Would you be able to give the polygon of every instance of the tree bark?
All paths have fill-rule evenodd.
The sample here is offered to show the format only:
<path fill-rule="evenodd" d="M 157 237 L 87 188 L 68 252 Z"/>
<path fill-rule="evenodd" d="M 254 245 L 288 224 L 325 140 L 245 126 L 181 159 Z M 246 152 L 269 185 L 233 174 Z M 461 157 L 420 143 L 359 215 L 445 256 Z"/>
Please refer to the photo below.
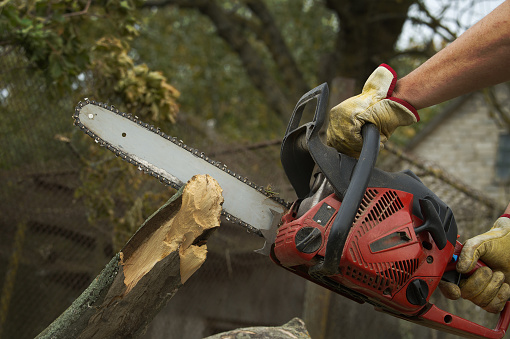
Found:
<path fill-rule="evenodd" d="M 149 218 L 144 223 L 126 245 L 107 265 L 99 275 L 65 312 L 44 330 L 37 338 L 127 338 L 136 337 L 143 333 L 153 318 L 185 282 L 205 262 L 207 251 L 206 240 L 211 231 L 220 225 L 221 206 L 223 202 L 222 191 L 217 182 L 207 174 L 194 177 L 164 205 Z"/>
<path fill-rule="evenodd" d="M 339 22 L 339 31 L 336 38 L 335 49 L 328 57 L 322 66 L 320 77 L 322 81 L 331 82 L 334 77 L 345 77 L 357 79 L 357 93 L 371 73 L 382 63 L 388 63 L 395 54 L 395 46 L 407 18 L 407 14 L 410 6 L 418 1 L 414 0 L 396 0 L 384 1 L 362 0 L 326 0 L 325 5 L 337 15 Z"/>

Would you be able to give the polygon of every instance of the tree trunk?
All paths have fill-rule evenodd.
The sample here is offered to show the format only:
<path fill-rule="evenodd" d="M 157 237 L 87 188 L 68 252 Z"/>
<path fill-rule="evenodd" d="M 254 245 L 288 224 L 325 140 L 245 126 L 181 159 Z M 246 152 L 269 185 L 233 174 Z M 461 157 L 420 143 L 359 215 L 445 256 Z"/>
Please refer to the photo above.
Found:
<path fill-rule="evenodd" d="M 148 219 L 144 223 L 122 250 L 107 265 L 99 275 L 72 305 L 40 334 L 37 338 L 126 338 L 135 337 L 143 333 L 153 318 L 172 297 L 182 285 L 205 261 L 207 252 L 206 240 L 211 231 L 220 225 L 221 206 L 223 202 L 222 191 L 217 182 L 207 174 L 194 177 L 164 205 Z"/>

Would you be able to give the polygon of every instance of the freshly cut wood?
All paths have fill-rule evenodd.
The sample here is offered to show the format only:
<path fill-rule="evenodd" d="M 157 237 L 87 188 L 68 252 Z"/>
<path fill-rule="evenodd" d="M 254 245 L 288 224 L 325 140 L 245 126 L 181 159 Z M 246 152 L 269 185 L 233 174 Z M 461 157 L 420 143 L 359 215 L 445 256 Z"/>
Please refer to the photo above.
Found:
<path fill-rule="evenodd" d="M 223 202 L 222 191 L 216 180 L 207 175 L 196 175 L 188 183 L 146 221 L 118 254 L 107 265 L 99 275 L 72 305 L 40 334 L 37 338 L 126 338 L 135 337 L 143 333 L 150 322 L 160 310 L 189 278 L 205 261 L 207 253 L 206 241 L 211 232 L 220 225 L 221 206 Z"/>

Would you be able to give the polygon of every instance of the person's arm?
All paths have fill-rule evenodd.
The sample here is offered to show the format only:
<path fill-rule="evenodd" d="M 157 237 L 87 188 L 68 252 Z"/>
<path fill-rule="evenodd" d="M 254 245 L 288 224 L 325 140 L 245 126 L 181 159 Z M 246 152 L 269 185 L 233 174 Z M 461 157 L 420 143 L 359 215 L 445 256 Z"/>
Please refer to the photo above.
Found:
<path fill-rule="evenodd" d="M 393 96 L 406 101 L 418 109 L 428 107 L 476 90 L 510 80 L 510 1 L 507 0 L 469 29 L 453 42 L 406 76 L 397 81 Z"/>
<path fill-rule="evenodd" d="M 504 213 L 504 215 L 508 215 L 510 218 L 510 202 L 509 204 L 505 210 Z"/>

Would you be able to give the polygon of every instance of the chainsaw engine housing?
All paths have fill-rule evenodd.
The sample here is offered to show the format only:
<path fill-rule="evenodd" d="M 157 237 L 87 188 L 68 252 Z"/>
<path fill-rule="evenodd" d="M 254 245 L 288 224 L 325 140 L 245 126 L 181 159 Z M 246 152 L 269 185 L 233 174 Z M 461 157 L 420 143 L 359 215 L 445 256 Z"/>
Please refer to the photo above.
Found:
<path fill-rule="evenodd" d="M 374 167 L 379 151 L 379 131 L 376 126 L 368 123 L 361 127 L 363 145 L 359 159 L 352 158 L 328 146 L 322 141 L 320 132 L 325 121 L 328 99 L 328 86 L 323 84 L 305 94 L 297 103 L 284 136 L 281 149 L 281 162 L 288 179 L 297 195 L 297 199 L 282 220 L 274 243 L 271 247 L 271 258 L 279 265 L 296 274 L 360 303 L 369 302 L 378 310 L 415 323 L 470 338 L 502 338 L 510 324 L 510 302 L 507 302 L 494 329 L 490 329 L 446 311 L 428 301 L 441 279 L 456 283 L 460 277 L 455 268 L 455 256 L 460 254 L 462 246 L 457 240 L 457 225 L 451 209 L 419 180 L 410 170 L 399 172 L 386 172 Z M 305 105 L 317 98 L 313 121 L 300 125 Z"/>
<path fill-rule="evenodd" d="M 424 223 L 421 219 L 413 215 L 412 210 L 413 194 L 388 188 L 368 188 L 366 191 L 345 244 L 338 269 L 338 274 L 320 278 L 316 282 L 314 277 L 308 274 L 308 269 L 324 258 L 330 227 L 339 210 L 341 203 L 333 192 L 299 217 L 300 202 L 296 202 L 283 218 L 274 247 L 274 258 L 282 265 L 305 276 L 309 279 L 359 302 L 369 302 L 377 307 L 390 308 L 392 312 L 402 312 L 406 314 L 417 314 L 426 305 L 432 293 L 436 288 L 453 253 L 454 247 L 449 241 L 444 248 L 439 249 L 428 232 L 415 233 L 415 229 Z"/>

